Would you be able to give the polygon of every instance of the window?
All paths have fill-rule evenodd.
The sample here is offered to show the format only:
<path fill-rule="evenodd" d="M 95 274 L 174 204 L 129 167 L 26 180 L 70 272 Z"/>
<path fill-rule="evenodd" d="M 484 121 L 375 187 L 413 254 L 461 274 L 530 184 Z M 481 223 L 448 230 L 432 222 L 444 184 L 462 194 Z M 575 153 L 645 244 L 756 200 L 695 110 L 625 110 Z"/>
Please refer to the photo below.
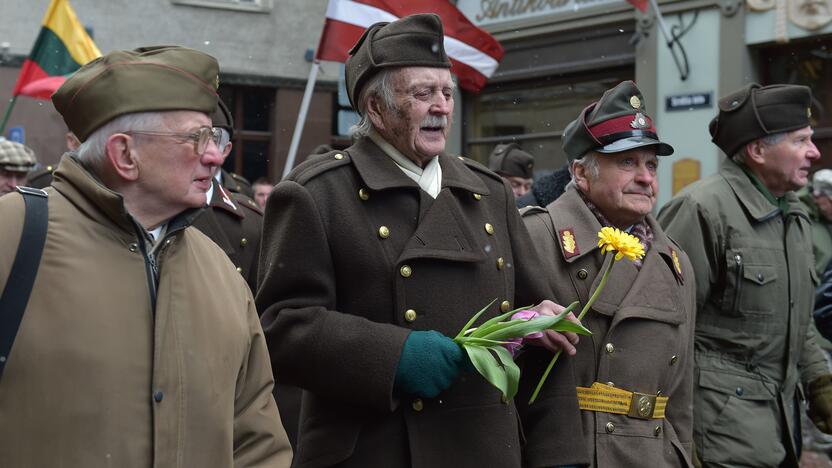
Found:
<path fill-rule="evenodd" d="M 269 176 L 273 150 L 273 117 L 276 89 L 267 87 L 239 87 L 222 85 L 219 90 L 220 96 L 231 111 L 234 121 L 234 134 L 232 150 L 223 165 L 224 169 L 241 175 L 250 181 Z"/>

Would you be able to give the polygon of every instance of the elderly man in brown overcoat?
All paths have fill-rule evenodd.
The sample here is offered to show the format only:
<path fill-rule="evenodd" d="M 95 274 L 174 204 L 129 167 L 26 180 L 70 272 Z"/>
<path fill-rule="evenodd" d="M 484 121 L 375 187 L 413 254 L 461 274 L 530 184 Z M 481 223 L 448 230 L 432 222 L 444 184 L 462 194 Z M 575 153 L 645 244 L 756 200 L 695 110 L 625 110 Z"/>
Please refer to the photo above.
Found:
<path fill-rule="evenodd" d="M 296 467 L 493 467 L 550 466 L 587 462 L 580 435 L 577 402 L 571 374 L 546 397 L 550 411 L 535 414 L 538 430 L 525 434 L 530 451 L 524 451 L 515 405 L 473 371 L 459 347 L 451 340 L 473 314 L 497 297 L 487 316 L 521 305 L 536 305 L 543 314 L 561 310 L 546 299 L 552 293 L 539 274 L 539 265 L 507 183 L 477 163 L 443 153 L 453 107 L 454 86 L 443 44 L 443 31 L 438 16 L 426 14 L 371 26 L 353 49 L 345 70 L 349 98 L 362 116 L 355 143 L 348 149 L 311 157 L 276 186 L 267 203 L 257 299 L 275 370 L 285 382 L 304 388 Z M 575 350 L 565 337 L 554 333 L 541 340 L 552 349 Z M 552 352 L 540 347 L 531 350 L 550 357 Z"/>
<path fill-rule="evenodd" d="M 650 214 L 657 196 L 657 157 L 672 154 L 673 148 L 659 140 L 651 119 L 646 112 L 643 97 L 634 83 L 628 80 L 605 92 L 599 101 L 588 106 L 564 131 L 563 147 L 571 162 L 572 181 L 565 194 L 545 208 L 528 209 L 522 217 L 545 263 L 544 272 L 559 301 L 587 303 L 613 256 L 600 253 L 598 233 L 604 225 L 627 231 L 638 238 L 647 253 L 641 262 L 617 261 L 611 270 L 609 281 L 582 321 L 594 334 L 580 341 L 577 354 L 566 361 L 573 361 L 585 435 L 593 467 L 668 467 L 691 466 L 692 415 L 692 378 L 695 295 L 693 271 L 687 256 L 665 233 Z"/>
<path fill-rule="evenodd" d="M 76 153 L 66 153 L 55 172 L 53 186 L 32 195 L 9 194 L 0 199 L 0 284 L 3 290 L 0 308 L 0 467 L 177 467 L 222 468 L 261 467 L 288 468 L 292 454 L 271 392 L 272 374 L 264 338 L 250 291 L 223 251 L 190 224 L 204 206 L 213 168 L 220 163 L 216 132 L 209 116 L 216 105 L 217 60 L 197 50 L 165 46 L 112 52 L 82 67 L 52 96 L 53 103 L 82 144 Z M 37 232 L 45 233 L 42 255 L 21 255 Z M 20 284 L 26 267 L 36 267 L 34 283 Z M 45 223 L 44 230 L 29 230 L 29 218 L 31 214 Z M 28 303 L 15 301 L 30 291 Z"/>

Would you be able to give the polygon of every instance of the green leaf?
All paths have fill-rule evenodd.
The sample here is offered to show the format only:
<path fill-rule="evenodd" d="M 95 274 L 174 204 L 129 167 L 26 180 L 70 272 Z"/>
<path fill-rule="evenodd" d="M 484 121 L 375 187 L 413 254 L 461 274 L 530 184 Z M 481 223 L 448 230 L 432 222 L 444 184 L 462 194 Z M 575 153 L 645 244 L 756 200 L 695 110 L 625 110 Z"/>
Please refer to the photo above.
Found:
<path fill-rule="evenodd" d="M 578 305 L 577 301 L 573 303 L 556 316 L 541 316 L 527 321 L 518 319 L 508 322 L 504 322 L 502 326 L 484 336 L 477 336 L 479 337 L 498 341 L 513 338 L 521 338 L 531 333 L 543 331 L 552 327 L 559 322 Z"/>
<path fill-rule="evenodd" d="M 514 361 L 512 356 L 508 350 L 502 346 L 489 348 L 496 354 L 505 369 L 508 386 L 508 392 L 503 394 L 508 398 L 513 399 L 518 390 L 520 375 L 521 371 Z"/>
<path fill-rule="evenodd" d="M 475 337 L 470 337 L 464 336 L 453 340 L 461 345 L 468 344 L 488 347 L 493 346 L 501 346 L 510 343 L 506 341 L 498 341 Z"/>
<path fill-rule="evenodd" d="M 487 329 L 492 326 L 509 318 L 516 313 L 530 308 L 533 306 L 526 306 L 524 307 L 518 308 L 492 318 L 483 323 L 477 330 L 476 334 L 487 334 Z"/>
<path fill-rule="evenodd" d="M 489 307 L 497 301 L 497 298 L 495 298 L 483 308 L 469 320 L 456 337 L 457 339 L 465 334 L 465 333 L 476 321 Z"/>
<path fill-rule="evenodd" d="M 582 325 L 572 322 L 568 320 L 563 320 L 550 327 L 551 330 L 562 333 L 567 332 L 572 332 L 581 335 L 589 336 L 592 335 L 591 331 Z"/>
<path fill-rule="evenodd" d="M 502 392 L 502 394 L 508 399 L 509 387 L 508 377 L 505 366 L 497 360 L 497 358 L 491 353 L 487 347 L 471 345 L 463 345 L 463 346 L 475 368 L 486 380 Z"/>

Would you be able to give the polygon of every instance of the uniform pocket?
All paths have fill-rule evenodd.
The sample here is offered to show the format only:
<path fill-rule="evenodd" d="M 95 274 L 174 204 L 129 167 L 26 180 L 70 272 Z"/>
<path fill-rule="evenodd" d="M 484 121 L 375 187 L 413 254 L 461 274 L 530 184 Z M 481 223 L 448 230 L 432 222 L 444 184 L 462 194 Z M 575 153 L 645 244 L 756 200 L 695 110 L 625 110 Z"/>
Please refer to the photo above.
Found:
<path fill-rule="evenodd" d="M 726 252 L 726 269 L 725 288 L 723 298 L 723 304 L 728 304 L 730 313 L 737 316 L 748 315 L 770 315 L 776 311 L 779 298 L 778 267 L 774 262 L 770 262 L 763 258 L 755 258 L 754 252 L 749 249 L 731 249 Z"/>

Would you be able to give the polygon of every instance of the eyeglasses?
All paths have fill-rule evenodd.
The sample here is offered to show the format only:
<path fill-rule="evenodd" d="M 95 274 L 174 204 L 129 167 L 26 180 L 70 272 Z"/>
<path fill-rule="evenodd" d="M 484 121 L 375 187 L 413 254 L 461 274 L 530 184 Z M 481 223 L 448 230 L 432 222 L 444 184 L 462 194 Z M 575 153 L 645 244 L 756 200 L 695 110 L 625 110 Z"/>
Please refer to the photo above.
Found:
<path fill-rule="evenodd" d="M 222 136 L 222 129 L 203 126 L 197 132 L 189 133 L 172 132 L 150 131 L 141 131 L 137 130 L 121 132 L 130 135 L 166 136 L 193 141 L 196 154 L 200 156 L 204 154 L 208 147 L 209 142 L 212 140 L 219 149 Z"/>

